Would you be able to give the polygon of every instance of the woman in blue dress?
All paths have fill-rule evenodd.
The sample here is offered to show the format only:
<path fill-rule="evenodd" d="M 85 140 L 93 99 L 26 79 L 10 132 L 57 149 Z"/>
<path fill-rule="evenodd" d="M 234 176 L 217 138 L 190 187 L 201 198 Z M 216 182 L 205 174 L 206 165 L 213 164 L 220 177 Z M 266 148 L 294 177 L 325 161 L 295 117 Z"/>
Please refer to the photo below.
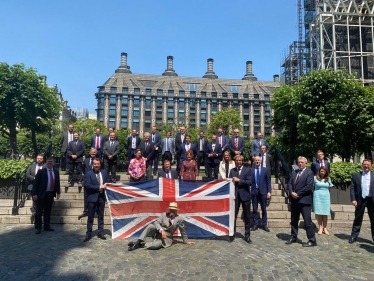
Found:
<path fill-rule="evenodd" d="M 329 235 L 327 228 L 327 218 L 330 213 L 330 192 L 329 188 L 333 186 L 328 171 L 325 167 L 321 167 L 318 172 L 318 173 L 314 178 L 314 182 L 313 205 L 313 209 L 316 216 L 317 221 L 319 228 L 318 234 L 320 235 L 324 233 L 325 235 Z"/>

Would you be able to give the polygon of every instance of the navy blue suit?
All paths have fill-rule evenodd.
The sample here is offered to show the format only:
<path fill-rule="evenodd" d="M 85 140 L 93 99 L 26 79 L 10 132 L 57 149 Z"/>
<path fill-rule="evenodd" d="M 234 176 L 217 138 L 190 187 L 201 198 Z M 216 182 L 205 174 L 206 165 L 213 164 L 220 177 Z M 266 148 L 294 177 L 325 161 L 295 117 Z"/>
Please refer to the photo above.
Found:
<path fill-rule="evenodd" d="M 158 169 L 159 157 L 161 145 L 161 138 L 160 134 L 156 132 L 157 133 L 151 133 L 150 135 L 150 139 L 154 144 L 154 151 L 152 161 L 153 159 L 153 174 L 156 174 Z M 157 150 L 155 149 L 158 148 Z"/>
<path fill-rule="evenodd" d="M 251 156 L 261 156 L 260 148 L 263 144 L 264 145 L 267 147 L 266 153 L 269 153 L 270 149 L 270 146 L 265 139 L 260 139 L 260 142 L 258 139 L 254 139 L 251 146 Z M 261 140 L 261 145 L 260 143 Z"/>
<path fill-rule="evenodd" d="M 235 155 L 236 148 L 235 147 L 235 138 L 237 137 L 233 137 L 229 140 L 229 144 L 228 147 L 231 153 L 232 158 L 234 159 Z M 238 137 L 238 147 L 237 151 L 239 151 L 242 156 L 245 146 L 244 139 L 242 137 Z"/>
<path fill-rule="evenodd" d="M 317 175 L 319 170 L 321 166 L 320 160 L 316 160 L 316 161 L 312 163 L 311 168 L 312 172 L 313 170 L 314 175 Z M 330 173 L 330 164 L 327 160 L 323 160 L 324 164 L 324 165 L 328 170 Z"/>
<path fill-rule="evenodd" d="M 307 234 L 309 241 L 316 242 L 315 234 L 311 218 L 312 198 L 312 189 L 314 182 L 314 176 L 312 171 L 306 168 L 305 168 L 302 173 L 298 180 L 296 182 L 297 174 L 301 171 L 299 170 L 293 171 L 290 179 L 288 183 L 289 196 L 291 204 L 291 235 L 293 239 L 296 239 L 298 234 L 298 228 L 300 213 L 301 213 L 303 218 Z M 299 198 L 295 199 L 291 196 L 291 192 L 296 192 Z"/>
<path fill-rule="evenodd" d="M 105 196 L 105 192 L 101 192 L 100 185 L 97 178 L 96 174 L 94 170 L 89 170 L 85 175 L 85 183 L 84 188 L 86 189 L 87 195 L 88 209 L 87 230 L 86 234 L 91 235 L 95 211 L 98 209 L 98 234 L 103 234 L 104 228 L 104 220 Z M 109 176 L 105 169 L 101 169 L 100 172 L 102 180 L 102 184 L 109 183 Z"/>
<path fill-rule="evenodd" d="M 74 169 L 75 171 L 75 175 L 77 175 L 77 179 L 79 183 L 81 183 L 83 179 L 82 178 L 82 166 L 83 158 L 85 150 L 85 143 L 81 140 L 78 139 L 77 141 L 73 141 L 69 142 L 67 149 L 67 152 L 69 172 L 68 182 L 73 184 L 73 179 Z M 76 159 L 72 159 L 72 155 L 76 155 L 77 157 Z"/>
<path fill-rule="evenodd" d="M 229 144 L 229 140 L 225 135 L 221 135 L 217 134 L 217 140 L 216 140 L 221 146 L 222 151 L 225 151 L 227 148 Z"/>
<path fill-rule="evenodd" d="M 212 170 L 214 173 L 214 179 L 218 179 L 219 164 L 220 164 L 222 153 L 222 149 L 220 144 L 216 142 L 215 143 L 215 147 L 213 151 L 213 148 L 212 143 L 208 143 L 206 149 L 206 155 L 207 169 L 208 177 L 209 181 L 212 180 Z M 215 156 L 210 157 L 210 154 L 213 154 L 214 152 Z"/>
<path fill-rule="evenodd" d="M 254 226 L 258 226 L 258 203 L 260 203 L 262 214 L 262 226 L 267 226 L 268 222 L 267 223 L 266 201 L 267 197 L 267 193 L 271 193 L 272 188 L 271 187 L 271 182 L 269 170 L 265 167 L 259 166 L 259 176 L 257 179 L 256 175 L 257 171 L 257 167 L 256 166 L 251 169 L 252 171 L 252 181 L 251 192 L 253 211 L 253 220 Z"/>
<path fill-rule="evenodd" d="M 132 148 L 132 136 L 133 138 L 132 134 L 127 140 L 127 150 L 128 162 L 134 158 L 135 158 L 135 154 L 134 154 L 136 150 L 139 146 L 141 141 L 140 137 L 136 135 L 135 138 L 135 148 Z"/>
<path fill-rule="evenodd" d="M 245 238 L 250 237 L 250 208 L 251 200 L 250 187 L 252 182 L 251 173 L 251 169 L 243 166 L 242 165 L 240 175 L 239 174 L 238 166 L 232 169 L 229 174 L 229 178 L 238 177 L 240 181 L 235 183 L 235 213 L 234 234 L 236 231 L 236 223 L 237 217 L 241 203 L 243 209 L 245 226 Z"/>
<path fill-rule="evenodd" d="M 99 135 L 100 140 L 99 141 L 99 149 L 96 145 L 96 139 L 97 135 L 95 134 L 93 137 L 92 135 L 90 147 L 93 148 L 95 148 L 97 151 L 97 159 L 98 157 L 101 161 L 102 157 L 103 149 L 104 149 L 105 137 L 101 135 Z"/>
<path fill-rule="evenodd" d="M 186 153 L 187 152 L 185 146 L 187 145 L 184 143 L 183 142 L 180 146 L 178 153 L 178 154 L 180 157 L 179 167 L 180 169 L 183 162 L 183 161 L 187 160 Z M 194 154 L 194 158 L 196 156 L 197 150 L 196 146 L 194 144 L 190 143 L 190 150 L 192 150 Z"/>

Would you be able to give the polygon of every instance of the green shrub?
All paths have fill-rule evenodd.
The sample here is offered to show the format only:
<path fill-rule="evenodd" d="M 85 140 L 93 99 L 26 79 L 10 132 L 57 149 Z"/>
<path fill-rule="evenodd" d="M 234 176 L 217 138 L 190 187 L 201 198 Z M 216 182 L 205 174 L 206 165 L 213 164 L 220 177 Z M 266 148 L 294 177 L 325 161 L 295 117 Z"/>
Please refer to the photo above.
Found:
<path fill-rule="evenodd" d="M 363 165 L 354 163 L 346 162 L 337 162 L 335 163 L 331 163 L 331 168 L 330 166 L 331 171 L 330 175 L 331 179 L 335 186 L 345 186 L 350 183 L 352 178 L 353 174 L 358 172 L 362 170 L 362 166 Z"/>
<path fill-rule="evenodd" d="M 8 160 L 0 159 L 0 179 L 16 178 L 17 175 L 22 172 L 29 166 L 31 162 L 26 160 Z"/>

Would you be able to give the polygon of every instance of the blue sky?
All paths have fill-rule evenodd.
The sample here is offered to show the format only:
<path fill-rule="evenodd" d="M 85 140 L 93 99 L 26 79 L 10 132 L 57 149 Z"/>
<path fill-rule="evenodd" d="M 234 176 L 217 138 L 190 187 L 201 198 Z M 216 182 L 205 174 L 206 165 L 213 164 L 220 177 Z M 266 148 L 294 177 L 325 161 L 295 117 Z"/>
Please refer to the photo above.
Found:
<path fill-rule="evenodd" d="M 152 74 L 161 75 L 166 68 L 166 57 L 170 55 L 174 56 L 174 70 L 181 76 L 202 77 L 206 71 L 208 58 L 214 58 L 214 70 L 219 78 L 241 79 L 245 73 L 245 62 L 249 60 L 253 61 L 253 72 L 259 80 L 272 80 L 274 74 L 280 74 L 280 60 L 288 45 L 297 38 L 297 12 L 295 0 L 192 0 L 185 1 L 169 0 L 68 0 L 62 1 L 40 0 L 36 1 L 24 0 L 1 0 L 0 5 L 0 61 L 10 64 L 23 63 L 28 67 L 36 68 L 39 74 L 45 74 L 49 85 L 57 84 L 69 106 L 89 108 L 90 113 L 95 113 L 96 103 L 94 95 L 98 87 L 106 81 L 120 64 L 120 52 L 128 52 L 128 63 L 133 73 Z"/>

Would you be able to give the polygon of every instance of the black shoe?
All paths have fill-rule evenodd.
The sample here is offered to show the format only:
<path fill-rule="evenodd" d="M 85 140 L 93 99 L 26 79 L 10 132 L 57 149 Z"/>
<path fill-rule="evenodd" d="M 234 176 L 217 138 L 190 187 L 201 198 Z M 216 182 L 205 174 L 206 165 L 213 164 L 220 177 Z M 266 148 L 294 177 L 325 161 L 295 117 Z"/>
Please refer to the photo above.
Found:
<path fill-rule="evenodd" d="M 131 241 L 131 242 L 128 243 L 128 246 L 133 246 L 136 242 Z"/>
<path fill-rule="evenodd" d="M 50 227 L 46 228 L 44 228 L 44 231 L 54 231 L 54 229 Z"/>
<path fill-rule="evenodd" d="M 287 240 L 285 244 L 290 245 L 288 244 L 296 243 L 297 239 L 295 238 L 290 238 L 288 241 Z"/>
<path fill-rule="evenodd" d="M 82 182 L 78 182 L 78 187 L 81 188 L 82 188 Z"/>
<path fill-rule="evenodd" d="M 350 243 L 348 244 L 352 244 L 356 242 L 357 240 L 357 238 L 355 238 L 351 237 L 348 242 Z"/>
<path fill-rule="evenodd" d="M 97 236 L 99 239 L 106 240 L 106 236 L 105 238 L 104 234 L 98 234 Z"/>
<path fill-rule="evenodd" d="M 90 240 L 91 238 L 91 234 L 86 234 L 85 239 L 84 238 L 83 242 L 86 242 Z"/>
<path fill-rule="evenodd" d="M 78 186 L 78 193 L 81 193 L 82 189 L 82 185 Z"/>
<path fill-rule="evenodd" d="M 270 232 L 270 228 L 269 230 L 268 226 L 263 226 L 263 230 L 267 232 Z"/>
<path fill-rule="evenodd" d="M 252 244 L 252 242 L 250 238 L 251 237 L 247 237 L 244 239 L 246 243 L 251 244 Z"/>
<path fill-rule="evenodd" d="M 128 251 L 133 251 L 141 247 L 141 241 L 139 238 L 138 241 L 136 241 L 133 245 L 128 247 Z"/>
<path fill-rule="evenodd" d="M 229 241 L 227 242 L 231 243 L 235 240 L 235 236 L 229 236 Z"/>
<path fill-rule="evenodd" d="M 73 187 L 74 184 L 70 182 L 69 181 L 65 187 Z"/>
<path fill-rule="evenodd" d="M 252 231 L 256 231 L 258 228 L 258 226 L 256 225 L 252 227 L 251 230 Z"/>
<path fill-rule="evenodd" d="M 313 241 L 309 241 L 307 242 L 302 244 L 303 247 L 310 247 L 317 246 L 317 244 L 314 240 L 314 243 Z"/>
<path fill-rule="evenodd" d="M 87 216 L 87 214 L 86 213 L 82 213 L 82 214 L 78 216 L 78 220 L 81 220 L 82 218 Z"/>
<path fill-rule="evenodd" d="M 41 234 L 41 229 L 37 229 L 36 232 L 36 234 Z"/>

